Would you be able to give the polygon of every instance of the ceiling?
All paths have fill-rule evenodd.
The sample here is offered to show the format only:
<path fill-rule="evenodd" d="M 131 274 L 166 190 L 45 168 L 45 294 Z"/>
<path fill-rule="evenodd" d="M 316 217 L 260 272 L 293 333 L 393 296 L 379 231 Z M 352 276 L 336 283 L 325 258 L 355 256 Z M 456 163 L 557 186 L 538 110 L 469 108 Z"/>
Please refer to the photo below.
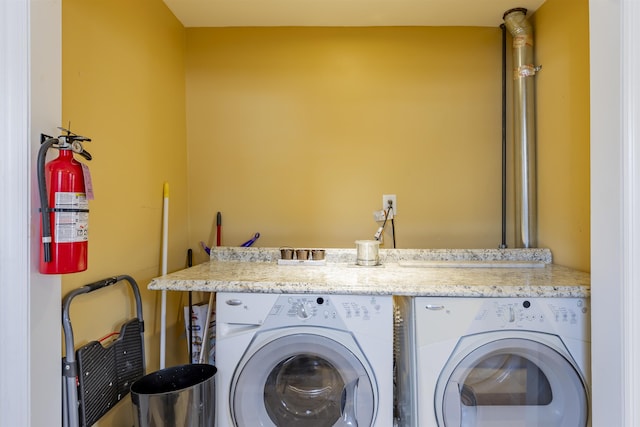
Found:
<path fill-rule="evenodd" d="M 532 14 L 545 0 L 163 0 L 185 27 L 228 27 L 251 26 L 482 26 L 497 27 L 503 22 L 502 17 L 505 11 L 517 7 L 524 7 Z"/>

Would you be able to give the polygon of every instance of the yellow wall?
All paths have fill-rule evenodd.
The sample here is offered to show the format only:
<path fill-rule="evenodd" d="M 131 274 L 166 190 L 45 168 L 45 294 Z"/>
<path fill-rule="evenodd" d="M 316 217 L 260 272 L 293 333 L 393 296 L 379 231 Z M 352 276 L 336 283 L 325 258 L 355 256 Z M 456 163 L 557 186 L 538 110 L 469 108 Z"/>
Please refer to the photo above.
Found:
<path fill-rule="evenodd" d="M 589 127 L 590 118 L 589 99 L 589 17 L 588 0 L 571 1 L 559 0 L 549 0 L 534 14 L 536 62 L 544 67 L 536 76 L 537 90 L 537 111 L 539 235 L 539 246 L 551 248 L 556 263 L 586 271 L 590 271 L 590 203 L 589 148 L 590 144 Z"/>
<path fill-rule="evenodd" d="M 399 28 L 187 28 L 187 113 L 189 164 L 190 244 L 214 243 L 215 212 L 223 212 L 222 245 L 237 245 L 260 231 L 259 246 L 353 247 L 356 239 L 372 238 L 377 226 L 371 213 L 381 208 L 382 194 L 397 194 L 398 214 L 396 224 L 398 248 L 495 248 L 500 244 L 501 148 L 501 34 L 498 28 L 405 27 Z M 388 232 L 384 247 L 392 247 Z"/>
<path fill-rule="evenodd" d="M 146 290 L 150 278 L 160 275 L 163 182 L 170 183 L 170 203 L 168 272 L 185 267 L 187 243 L 187 195 L 184 67 L 185 30 L 160 0 L 63 0 L 63 125 L 71 123 L 71 130 L 93 138 L 85 147 L 95 158 L 89 163 L 96 199 L 90 202 L 89 268 L 87 272 L 63 276 L 63 294 L 84 284 L 119 274 L 129 274 L 136 279 L 143 294 L 148 372 L 159 367 L 159 293 Z M 72 303 L 71 317 L 77 345 L 99 338 L 135 315 L 127 285 L 123 284 L 78 297 Z M 175 330 L 179 293 L 168 293 L 169 346 L 181 350 L 187 345 L 176 337 L 183 327 L 182 319 Z M 128 399 L 99 421 L 99 425 L 131 425 L 131 406 Z M 182 357 L 184 351 L 168 351 L 167 367 L 187 360 Z"/>
<path fill-rule="evenodd" d="M 260 231 L 259 246 L 352 247 L 355 239 L 370 238 L 377 227 L 371 212 L 380 208 L 382 194 L 397 194 L 400 213 L 396 221 L 398 248 L 496 248 L 501 242 L 500 197 L 500 30 L 496 28 L 187 28 L 187 116 L 189 161 L 190 245 L 195 247 L 201 239 L 211 246 L 215 240 L 215 212 L 223 212 L 223 245 L 237 245 Z M 537 60 L 544 68 L 537 78 L 539 246 L 551 248 L 556 263 L 586 271 L 590 269 L 589 202 L 588 1 L 548 0 L 534 17 Z M 514 248 L 513 223 L 512 149 L 509 145 L 507 245 Z M 197 261 L 207 259 L 203 251 L 198 251 Z M 508 79 L 508 101 L 511 105 L 511 83 Z M 511 121 L 509 112 L 508 137 L 511 145 Z M 389 231 L 384 246 L 391 247 Z M 508 35 L 508 61 L 512 45 Z"/>

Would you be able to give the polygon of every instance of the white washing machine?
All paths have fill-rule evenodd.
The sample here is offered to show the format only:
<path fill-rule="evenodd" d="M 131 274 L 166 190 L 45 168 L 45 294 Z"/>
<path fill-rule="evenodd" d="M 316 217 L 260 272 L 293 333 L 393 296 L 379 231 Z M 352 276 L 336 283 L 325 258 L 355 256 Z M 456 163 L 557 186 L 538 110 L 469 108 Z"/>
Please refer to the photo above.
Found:
<path fill-rule="evenodd" d="M 468 298 L 396 297 L 397 375 L 399 425 L 415 427 L 581 427 L 590 426 L 590 317 L 588 300 L 577 298 Z"/>
<path fill-rule="evenodd" d="M 217 427 L 256 427 L 261 426 L 294 427 L 391 427 L 393 419 L 393 305 L 391 296 L 218 293 L 216 307 Z"/>

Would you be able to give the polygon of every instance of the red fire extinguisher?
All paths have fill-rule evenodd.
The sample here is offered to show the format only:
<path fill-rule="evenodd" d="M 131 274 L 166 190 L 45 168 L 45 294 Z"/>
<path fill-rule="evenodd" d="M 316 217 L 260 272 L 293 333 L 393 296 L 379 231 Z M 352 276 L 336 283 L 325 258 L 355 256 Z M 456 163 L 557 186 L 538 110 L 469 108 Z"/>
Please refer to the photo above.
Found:
<path fill-rule="evenodd" d="M 42 214 L 39 271 L 44 274 L 61 274 L 79 272 L 87 269 L 88 247 L 88 201 L 92 196 L 91 183 L 87 166 L 74 159 L 74 153 L 82 156 L 87 160 L 91 160 L 91 155 L 83 149 L 82 143 L 91 139 L 71 133 L 68 129 L 59 128 L 67 133 L 56 138 L 42 134 L 37 162 L 39 194 Z M 59 151 L 58 157 L 45 164 L 46 153 L 52 147 Z"/>

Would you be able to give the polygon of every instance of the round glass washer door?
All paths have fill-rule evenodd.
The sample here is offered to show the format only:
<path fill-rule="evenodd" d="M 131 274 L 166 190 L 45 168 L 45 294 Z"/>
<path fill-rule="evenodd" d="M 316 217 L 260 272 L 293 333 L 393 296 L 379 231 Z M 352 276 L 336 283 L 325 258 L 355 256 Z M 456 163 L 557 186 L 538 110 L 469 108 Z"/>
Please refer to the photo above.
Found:
<path fill-rule="evenodd" d="M 443 369 L 436 387 L 435 406 L 438 425 L 448 427 L 539 427 L 586 427 L 589 410 L 587 388 L 580 373 L 569 359 L 556 350 L 538 341 L 519 338 L 506 338 L 490 342 L 473 350 L 454 366 Z"/>
<path fill-rule="evenodd" d="M 377 390 L 373 376 L 364 357 L 358 357 L 343 344 L 324 335 L 297 333 L 280 337 L 266 343 L 241 362 L 236 370 L 231 386 L 230 401 L 232 416 L 235 426 L 320 427 L 370 427 L 375 419 L 377 403 Z"/>

